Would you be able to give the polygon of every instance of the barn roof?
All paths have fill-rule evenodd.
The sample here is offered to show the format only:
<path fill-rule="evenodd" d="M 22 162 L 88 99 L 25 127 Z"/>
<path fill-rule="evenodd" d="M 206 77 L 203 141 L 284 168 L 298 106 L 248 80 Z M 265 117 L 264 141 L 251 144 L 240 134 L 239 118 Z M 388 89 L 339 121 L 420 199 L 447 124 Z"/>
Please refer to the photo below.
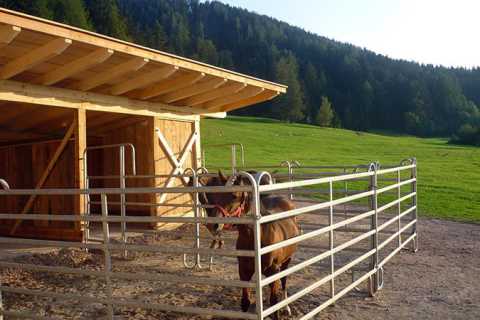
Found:
<path fill-rule="evenodd" d="M 42 104 L 60 107 L 68 107 L 70 103 L 85 103 L 88 110 L 88 102 L 104 108 L 98 110 L 139 114 L 154 114 L 161 110 L 184 115 L 201 115 L 222 116 L 226 112 L 269 100 L 286 91 L 286 86 L 263 80 L 192 60 L 62 24 L 1 8 L 0 9 L 0 97 L 3 100 L 34 104 Z"/>

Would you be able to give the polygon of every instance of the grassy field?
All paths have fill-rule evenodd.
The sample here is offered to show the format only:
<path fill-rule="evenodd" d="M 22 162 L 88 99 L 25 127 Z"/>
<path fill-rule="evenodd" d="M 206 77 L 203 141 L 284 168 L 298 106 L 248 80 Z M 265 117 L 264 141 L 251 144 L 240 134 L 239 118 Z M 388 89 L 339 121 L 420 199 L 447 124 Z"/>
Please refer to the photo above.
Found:
<path fill-rule="evenodd" d="M 206 147 L 207 165 L 229 165 L 230 154 L 228 150 L 208 148 L 208 145 L 238 142 L 246 147 L 246 165 L 277 164 L 284 160 L 298 160 L 303 164 L 327 165 L 332 164 L 367 164 L 375 160 L 385 164 L 397 163 L 404 158 L 416 157 L 418 162 L 418 172 L 419 210 L 421 215 L 460 221 L 480 223 L 480 148 L 450 145 L 443 139 L 429 139 L 406 136 L 393 136 L 362 133 L 347 130 L 327 128 L 298 124 L 288 124 L 266 119 L 242 117 L 231 117 L 222 120 L 208 119 L 202 121 L 202 142 Z"/>

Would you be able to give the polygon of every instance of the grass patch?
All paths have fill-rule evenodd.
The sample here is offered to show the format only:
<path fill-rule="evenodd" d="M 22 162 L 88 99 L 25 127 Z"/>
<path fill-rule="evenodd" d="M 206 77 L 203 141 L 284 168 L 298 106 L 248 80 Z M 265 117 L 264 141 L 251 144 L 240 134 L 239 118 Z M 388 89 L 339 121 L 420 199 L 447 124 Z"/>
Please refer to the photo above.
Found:
<path fill-rule="evenodd" d="M 447 139 L 433 138 L 421 138 L 409 136 L 390 136 L 339 129 L 319 127 L 301 124 L 290 124 L 268 119 L 245 117 L 230 117 L 226 119 L 206 119 L 202 121 L 202 142 L 205 146 L 208 166 L 229 166 L 230 151 L 226 146 L 224 149 L 208 148 L 208 144 L 241 143 L 245 146 L 246 165 L 277 164 L 284 160 L 297 160 L 306 165 L 367 164 L 372 161 L 379 161 L 383 164 L 394 164 L 405 158 L 416 157 L 418 161 L 418 198 L 420 215 L 459 221 L 480 223 L 480 148 L 447 144 Z"/>

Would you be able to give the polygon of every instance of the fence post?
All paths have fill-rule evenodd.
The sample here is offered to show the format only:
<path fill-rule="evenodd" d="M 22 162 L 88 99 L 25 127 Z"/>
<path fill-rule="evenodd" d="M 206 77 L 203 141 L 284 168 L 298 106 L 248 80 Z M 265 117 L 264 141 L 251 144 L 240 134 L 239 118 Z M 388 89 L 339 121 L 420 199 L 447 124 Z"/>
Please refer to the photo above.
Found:
<path fill-rule="evenodd" d="M 237 162 L 236 161 L 236 146 L 237 145 L 233 144 L 231 146 L 231 161 L 232 171 L 232 175 L 235 175 L 236 173 Z"/>
<path fill-rule="evenodd" d="M 293 171 L 292 166 L 290 162 L 291 161 L 286 160 L 284 161 L 282 161 L 280 165 L 283 167 L 285 167 L 286 165 L 288 172 L 288 182 L 292 182 L 293 180 Z M 293 200 L 293 193 L 289 193 L 289 199 L 292 200 Z M 293 188 L 289 188 L 289 191 L 293 190 L 291 189 Z"/>
<path fill-rule="evenodd" d="M 192 194 L 192 206 L 194 214 L 195 219 L 196 219 L 195 223 L 194 236 L 195 240 L 194 241 L 194 248 L 197 249 L 197 253 L 194 256 L 194 262 L 189 265 L 187 261 L 187 254 L 183 254 L 183 263 L 185 268 L 192 269 L 199 269 L 197 270 L 203 269 L 201 262 L 201 257 L 198 251 L 200 247 L 200 223 L 198 220 L 201 216 L 200 212 L 198 192 L 196 188 L 200 187 L 199 186 L 199 181 L 198 175 L 196 171 L 190 168 L 189 168 L 184 171 L 184 175 L 185 173 L 190 171 L 192 173 L 191 177 L 192 181 L 192 185 L 195 189 Z M 211 271 L 213 264 L 213 256 L 210 256 L 210 263 L 209 268 Z"/>
<path fill-rule="evenodd" d="M 331 278 L 332 276 L 330 283 L 330 294 L 331 298 L 334 298 L 335 294 L 335 279 L 334 275 L 335 271 L 334 259 L 334 255 L 333 251 L 334 247 L 334 232 L 333 228 L 332 228 L 329 233 L 329 237 L 330 259 L 330 264 Z M 331 180 L 329 183 L 329 199 L 330 203 L 329 210 L 329 225 L 331 228 L 334 223 L 333 208 L 332 201 L 333 203 L 333 183 Z"/>
<path fill-rule="evenodd" d="M 193 183 L 193 187 L 195 188 L 193 200 L 194 218 L 199 219 L 200 217 L 198 203 L 198 192 L 195 190 L 198 186 L 198 177 L 195 171 L 194 170 L 192 175 Z M 195 226 L 195 248 L 198 250 L 200 247 L 200 223 L 197 219 L 196 221 Z M 200 269 L 201 268 L 200 259 L 200 254 L 197 250 L 197 252 L 195 256 L 195 266 Z"/>
<path fill-rule="evenodd" d="M 0 289 L 0 320 L 2 320 L 4 319 L 3 314 L 4 310 L 2 294 L 2 292 Z M 6 180 L 2 179 L 0 179 L 0 187 L 5 190 L 9 190 L 10 189 L 9 185 Z M 2 285 L 2 283 L 0 280 L 0 285 Z"/>
<path fill-rule="evenodd" d="M 375 253 L 371 256 L 370 263 L 370 271 L 377 269 L 378 265 L 378 214 L 377 210 L 378 208 L 377 185 L 377 173 L 378 163 L 371 163 L 369 166 L 369 171 L 374 171 L 374 174 L 370 178 L 370 190 L 373 191 L 373 195 L 370 198 L 370 209 L 374 211 L 374 215 L 371 216 L 370 230 L 375 230 L 375 233 L 371 236 L 370 241 L 370 250 L 374 249 Z M 379 287 L 379 280 L 378 269 L 373 275 L 369 277 L 369 281 L 368 285 L 369 289 L 369 293 L 372 297 L 378 291 Z"/>
<path fill-rule="evenodd" d="M 415 208 L 412 212 L 412 220 L 413 218 L 416 222 L 417 221 L 418 217 L 418 213 L 417 192 L 417 162 L 416 158 L 412 158 L 411 161 L 413 165 L 411 176 L 416 179 L 415 180 L 411 186 L 411 192 L 415 192 L 415 194 L 412 198 L 412 206 L 415 206 Z M 412 251 L 417 253 L 418 249 L 418 243 L 417 226 L 417 222 L 413 223 L 412 231 L 412 235 L 415 234 L 415 237 L 413 238 L 412 245 Z"/>
<path fill-rule="evenodd" d="M 260 221 L 261 217 L 260 206 L 260 197 L 257 183 L 254 178 L 248 175 L 250 182 L 252 186 L 252 213 L 255 220 L 254 223 L 254 238 L 255 260 L 255 278 L 256 288 L 255 292 L 256 302 L 256 312 L 258 320 L 263 320 L 263 305 L 262 282 L 261 253 L 261 225 Z"/>
<path fill-rule="evenodd" d="M 344 197 L 347 197 L 348 195 L 348 180 L 345 180 L 344 183 Z M 347 211 L 348 213 L 347 203 L 344 203 L 343 207 L 344 211 L 344 220 L 347 220 L 348 218 Z M 344 175 L 347 174 L 347 168 L 343 168 L 343 173 Z M 348 229 L 348 225 L 346 225 L 345 224 L 344 229 Z"/>
<path fill-rule="evenodd" d="M 107 304 L 107 319 L 113 320 L 113 293 L 111 279 L 110 275 L 112 267 L 111 264 L 111 256 L 109 248 L 110 241 L 108 220 L 108 211 L 107 194 L 101 194 L 102 223 L 103 231 L 103 244 L 104 258 L 105 266 L 104 266 L 106 286 Z"/>
<path fill-rule="evenodd" d="M 402 235 L 400 231 L 401 229 L 401 202 L 398 202 L 397 206 L 398 220 L 398 246 L 400 249 L 402 242 Z M 399 168 L 397 171 L 397 181 L 396 181 L 398 185 L 397 192 L 397 199 L 398 201 L 401 197 L 401 186 L 399 185 L 401 182 L 401 172 Z"/>
<path fill-rule="evenodd" d="M 126 176 L 125 161 L 125 146 L 121 145 L 119 150 L 120 164 L 119 163 L 120 170 L 120 187 L 122 191 L 120 195 L 120 204 L 122 221 L 121 222 L 121 241 L 123 245 L 123 256 L 125 259 L 127 255 L 126 246 L 126 223 L 125 219 L 126 215 L 126 197 L 125 193 L 126 183 L 125 174 Z"/>
<path fill-rule="evenodd" d="M 3 315 L 4 310 L 3 303 L 2 295 L 2 291 L 0 289 L 0 320 L 4 320 Z M 1 281 L 0 284 L 1 285 L 2 285 Z"/>

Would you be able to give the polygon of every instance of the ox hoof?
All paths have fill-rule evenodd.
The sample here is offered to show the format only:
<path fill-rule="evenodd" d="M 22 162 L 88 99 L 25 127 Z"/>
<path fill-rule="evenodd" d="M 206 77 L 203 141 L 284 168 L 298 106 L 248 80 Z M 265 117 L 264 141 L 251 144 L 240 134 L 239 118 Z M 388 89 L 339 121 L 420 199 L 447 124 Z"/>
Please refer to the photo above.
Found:
<path fill-rule="evenodd" d="M 287 305 L 284 310 L 288 317 L 291 317 L 292 316 L 292 312 L 290 306 Z"/>
<path fill-rule="evenodd" d="M 241 304 L 241 308 L 243 312 L 245 312 L 249 311 L 250 305 L 251 305 L 251 301 L 247 299 L 242 299 Z"/>

